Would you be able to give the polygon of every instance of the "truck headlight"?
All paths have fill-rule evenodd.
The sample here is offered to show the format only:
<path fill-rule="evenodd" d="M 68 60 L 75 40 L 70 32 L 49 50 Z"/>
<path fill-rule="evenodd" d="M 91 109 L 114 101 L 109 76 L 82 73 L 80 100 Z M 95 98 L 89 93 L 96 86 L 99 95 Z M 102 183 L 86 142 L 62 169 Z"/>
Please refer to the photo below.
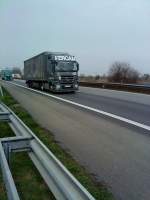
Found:
<path fill-rule="evenodd" d="M 74 88 L 78 88 L 78 84 L 73 85 L 76 87 Z"/>
<path fill-rule="evenodd" d="M 60 85 L 58 84 L 56 84 L 56 89 L 59 90 L 60 89 Z"/>

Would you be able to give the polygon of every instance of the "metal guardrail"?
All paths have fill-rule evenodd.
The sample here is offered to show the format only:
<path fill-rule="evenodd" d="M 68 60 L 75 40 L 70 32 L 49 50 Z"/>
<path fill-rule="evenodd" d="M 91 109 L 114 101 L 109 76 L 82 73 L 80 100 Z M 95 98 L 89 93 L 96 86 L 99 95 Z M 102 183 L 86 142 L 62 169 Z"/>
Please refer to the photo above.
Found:
<path fill-rule="evenodd" d="M 124 91 L 139 92 L 143 93 L 150 94 L 150 87 L 149 85 L 135 84 L 125 84 L 117 83 L 101 82 L 91 82 L 85 81 L 81 81 L 79 82 L 80 86 L 90 87 L 97 88 L 102 88 L 109 89 L 120 90 Z"/>
<path fill-rule="evenodd" d="M 37 137 L 16 115 L 16 114 L 5 105 L 1 103 L 0 106 L 0 121 L 8 121 L 11 128 L 15 133 L 16 137 L 4 138 L 0 140 L 0 164 L 2 169 L 3 177 L 5 183 L 7 194 L 9 200 L 18 200 L 20 199 L 13 179 L 11 173 L 9 166 L 9 160 L 11 152 L 26 151 L 43 178 L 56 199 L 63 200 L 95 200 L 92 196 L 75 178 L 62 164 L 54 155 Z"/>
<path fill-rule="evenodd" d="M 3 93 L 3 91 L 1 85 L 0 86 L 0 91 L 2 98 L 4 96 Z"/>

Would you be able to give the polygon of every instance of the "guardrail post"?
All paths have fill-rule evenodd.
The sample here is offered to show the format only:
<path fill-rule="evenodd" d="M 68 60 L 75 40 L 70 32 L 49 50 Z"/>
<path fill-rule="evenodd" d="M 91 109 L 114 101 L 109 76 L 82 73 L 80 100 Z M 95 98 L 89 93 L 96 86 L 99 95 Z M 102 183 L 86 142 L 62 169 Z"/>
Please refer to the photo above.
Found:
<path fill-rule="evenodd" d="M 7 161 L 9 166 L 10 166 L 10 156 L 11 150 L 9 144 L 8 145 L 7 143 L 3 145 L 4 150 Z"/>
<path fill-rule="evenodd" d="M 20 200 L 15 184 L 11 173 L 9 167 L 7 160 L 5 156 L 4 150 L 1 141 L 0 144 L 0 165 L 2 170 L 3 178 L 5 183 L 7 195 L 9 200 Z"/>

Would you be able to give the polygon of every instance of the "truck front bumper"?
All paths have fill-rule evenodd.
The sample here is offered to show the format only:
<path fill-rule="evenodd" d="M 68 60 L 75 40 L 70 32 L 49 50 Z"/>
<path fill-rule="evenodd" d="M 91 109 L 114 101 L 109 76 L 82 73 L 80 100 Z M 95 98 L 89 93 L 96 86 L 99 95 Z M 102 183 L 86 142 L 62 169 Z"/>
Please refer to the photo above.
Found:
<path fill-rule="evenodd" d="M 57 92 L 69 92 L 76 91 L 80 88 L 79 87 L 77 83 L 73 84 L 56 84 L 53 86 L 53 90 Z"/>

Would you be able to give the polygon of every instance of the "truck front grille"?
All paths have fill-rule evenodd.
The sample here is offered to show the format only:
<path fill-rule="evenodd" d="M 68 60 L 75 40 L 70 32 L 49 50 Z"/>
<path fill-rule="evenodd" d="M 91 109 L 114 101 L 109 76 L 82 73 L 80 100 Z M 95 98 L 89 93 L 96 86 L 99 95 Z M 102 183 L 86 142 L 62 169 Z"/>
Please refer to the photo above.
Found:
<path fill-rule="evenodd" d="M 61 82 L 65 84 L 69 83 L 73 83 L 74 81 L 74 76 L 61 76 Z"/>

